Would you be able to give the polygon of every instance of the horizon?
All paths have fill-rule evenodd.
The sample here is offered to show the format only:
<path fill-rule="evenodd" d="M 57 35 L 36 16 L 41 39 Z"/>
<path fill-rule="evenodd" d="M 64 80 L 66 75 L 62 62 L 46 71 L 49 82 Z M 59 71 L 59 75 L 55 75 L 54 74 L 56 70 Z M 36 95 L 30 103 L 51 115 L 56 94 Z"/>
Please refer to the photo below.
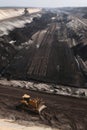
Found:
<path fill-rule="evenodd" d="M 0 8 L 86 8 L 87 6 L 69 6 L 63 7 L 65 6 L 57 7 L 42 7 L 30 6 L 0 6 Z"/>
<path fill-rule="evenodd" d="M 66 1 L 60 0 L 53 0 L 55 1 L 49 0 L 43 0 L 45 1 L 38 0 L 34 0 L 30 1 L 26 0 L 14 0 L 16 1 L 9 0 L 5 1 L 7 0 L 0 0 L 0 7 L 34 7 L 47 8 L 51 8 L 66 7 L 87 7 L 87 0 L 82 0 L 84 1 L 80 0 L 75 1 L 77 0 L 64 0 Z"/>

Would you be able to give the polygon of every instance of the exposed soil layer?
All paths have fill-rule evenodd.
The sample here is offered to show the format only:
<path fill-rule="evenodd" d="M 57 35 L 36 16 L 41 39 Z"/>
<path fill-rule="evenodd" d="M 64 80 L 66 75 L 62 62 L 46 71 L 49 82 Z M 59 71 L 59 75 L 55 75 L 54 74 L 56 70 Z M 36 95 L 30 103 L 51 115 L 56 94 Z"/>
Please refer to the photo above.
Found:
<path fill-rule="evenodd" d="M 0 86 L 0 117 L 8 118 L 14 120 L 14 121 L 23 125 L 29 126 L 30 124 L 39 125 L 43 124 L 51 126 L 53 128 L 58 128 L 61 130 L 86 130 L 87 128 L 87 99 L 82 99 L 70 97 L 64 96 L 54 95 L 41 93 L 22 89 L 18 88 L 14 88 L 5 86 Z M 18 104 L 21 97 L 24 93 L 30 94 L 32 98 L 38 97 L 43 99 L 45 102 L 47 106 L 47 108 L 43 110 L 40 116 L 36 114 L 29 112 L 21 111 L 17 111 L 14 106 Z"/>

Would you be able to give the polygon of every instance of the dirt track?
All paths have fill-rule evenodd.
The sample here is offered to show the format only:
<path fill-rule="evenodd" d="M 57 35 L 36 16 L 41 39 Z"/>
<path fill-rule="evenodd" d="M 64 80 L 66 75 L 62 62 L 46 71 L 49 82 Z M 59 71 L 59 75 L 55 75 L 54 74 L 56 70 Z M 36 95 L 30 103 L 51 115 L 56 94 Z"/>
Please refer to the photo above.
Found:
<path fill-rule="evenodd" d="M 79 99 L 70 97 L 55 95 L 46 94 L 38 92 L 31 91 L 18 88 L 13 88 L 4 86 L 0 86 L 0 116 L 6 118 L 12 119 L 19 123 L 23 125 L 30 125 L 32 121 L 35 125 L 44 124 L 52 126 L 52 128 L 58 128 L 61 130 L 87 130 L 87 100 L 85 99 Z M 20 98 L 24 93 L 28 93 L 29 94 L 33 97 L 39 97 L 43 98 L 46 103 L 47 107 L 41 114 L 41 117 L 33 113 L 29 112 L 29 113 L 22 111 L 21 112 L 16 110 L 15 111 L 15 106 L 18 102 L 20 99 Z"/>

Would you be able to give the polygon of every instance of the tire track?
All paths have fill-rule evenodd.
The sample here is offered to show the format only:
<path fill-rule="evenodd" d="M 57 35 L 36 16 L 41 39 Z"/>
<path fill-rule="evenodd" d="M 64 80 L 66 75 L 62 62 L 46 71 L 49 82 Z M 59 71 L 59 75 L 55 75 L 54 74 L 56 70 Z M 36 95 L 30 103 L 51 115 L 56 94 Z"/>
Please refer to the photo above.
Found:
<path fill-rule="evenodd" d="M 30 75 L 36 75 L 38 78 L 38 76 L 42 76 L 42 77 L 46 76 L 48 62 L 51 48 L 51 44 L 53 39 L 53 35 L 55 31 L 55 29 L 57 25 L 57 23 L 53 23 L 55 24 L 51 24 L 49 28 L 48 27 L 47 31 L 44 36 L 43 39 L 40 44 L 38 49 L 37 49 L 33 58 L 32 61 L 31 65 L 29 66 L 28 73 Z M 39 39 L 38 39 L 41 32 L 39 33 L 38 34 L 36 39 L 36 43 L 37 43 Z"/>
<path fill-rule="evenodd" d="M 72 117 L 71 117 L 67 114 L 63 112 L 62 111 L 62 115 L 60 112 L 58 116 L 58 113 L 54 112 L 51 112 L 50 109 L 46 108 L 48 109 L 45 109 L 42 111 L 40 116 L 43 121 L 47 124 L 54 128 L 63 128 L 61 129 L 66 130 L 66 128 L 64 128 L 66 124 L 67 130 L 78 130 L 76 124 L 76 123 Z"/>

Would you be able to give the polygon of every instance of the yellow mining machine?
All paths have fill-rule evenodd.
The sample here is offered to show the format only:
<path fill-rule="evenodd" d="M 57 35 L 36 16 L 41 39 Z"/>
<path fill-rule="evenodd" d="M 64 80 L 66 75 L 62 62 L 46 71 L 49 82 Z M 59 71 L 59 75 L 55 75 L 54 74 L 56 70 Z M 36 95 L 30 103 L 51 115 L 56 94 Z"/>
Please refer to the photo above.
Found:
<path fill-rule="evenodd" d="M 46 106 L 43 100 L 39 98 L 31 98 L 30 95 L 26 94 L 24 94 L 21 99 L 20 102 L 16 107 L 16 109 L 18 109 L 28 111 L 32 111 L 32 112 L 40 114 L 42 110 L 46 108 Z"/>

